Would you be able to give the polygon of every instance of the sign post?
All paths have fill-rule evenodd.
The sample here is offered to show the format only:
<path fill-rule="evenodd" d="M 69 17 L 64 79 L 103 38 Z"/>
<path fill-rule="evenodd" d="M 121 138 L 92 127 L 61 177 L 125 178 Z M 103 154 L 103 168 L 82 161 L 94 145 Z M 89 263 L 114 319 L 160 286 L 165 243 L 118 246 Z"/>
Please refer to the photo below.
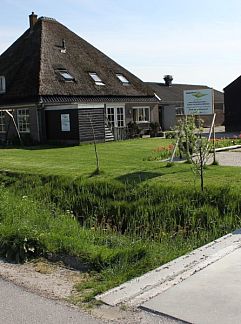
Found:
<path fill-rule="evenodd" d="M 184 114 L 187 115 L 198 115 L 200 119 L 200 115 L 213 115 L 212 125 L 211 126 L 209 134 L 208 141 L 210 141 L 211 135 L 213 131 L 213 147 L 214 153 L 213 158 L 214 158 L 213 162 L 215 163 L 216 161 L 215 146 L 215 119 L 216 115 L 214 112 L 214 96 L 213 89 L 202 89 L 198 90 L 185 90 L 184 93 Z"/>
<path fill-rule="evenodd" d="M 200 90 L 185 90 L 184 93 L 184 114 L 187 115 L 213 115 L 214 111 L 213 106 L 213 89 L 202 89 Z"/>

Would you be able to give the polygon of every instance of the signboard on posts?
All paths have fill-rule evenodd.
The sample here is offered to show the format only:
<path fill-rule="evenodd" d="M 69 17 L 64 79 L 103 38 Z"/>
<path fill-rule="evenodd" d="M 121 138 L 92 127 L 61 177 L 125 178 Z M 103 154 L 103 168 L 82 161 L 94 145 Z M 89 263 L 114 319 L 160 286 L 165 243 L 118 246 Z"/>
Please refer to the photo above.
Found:
<path fill-rule="evenodd" d="M 214 111 L 213 106 L 213 89 L 201 89 L 199 90 L 185 90 L 184 93 L 184 114 L 187 115 L 213 115 Z"/>

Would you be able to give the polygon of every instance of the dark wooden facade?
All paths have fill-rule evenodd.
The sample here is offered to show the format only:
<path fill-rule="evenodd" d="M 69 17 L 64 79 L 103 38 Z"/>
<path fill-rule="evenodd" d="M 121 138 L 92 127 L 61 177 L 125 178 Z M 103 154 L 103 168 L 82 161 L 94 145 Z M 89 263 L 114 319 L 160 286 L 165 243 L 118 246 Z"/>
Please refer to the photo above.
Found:
<path fill-rule="evenodd" d="M 58 141 L 74 141 L 78 142 L 79 140 L 78 114 L 77 110 L 55 110 L 51 111 L 46 111 L 45 113 L 46 127 L 47 136 L 47 140 Z M 61 128 L 61 115 L 64 114 L 69 114 L 70 120 L 70 131 L 62 131 Z"/>
<path fill-rule="evenodd" d="M 94 140 L 94 136 L 97 141 L 104 141 L 105 137 L 104 114 L 104 108 L 90 108 L 86 109 L 77 109 L 45 110 L 46 133 L 47 141 L 59 141 L 72 143 L 87 142 L 91 142 Z M 62 130 L 61 119 L 62 115 L 69 115 L 70 128 L 68 131 Z"/>
<path fill-rule="evenodd" d="M 91 109 L 87 108 L 89 109 L 79 109 L 78 111 L 79 127 L 79 136 L 80 142 L 89 142 L 93 141 L 95 136 L 95 140 L 100 141 L 104 141 L 105 137 L 104 115 L 104 109 L 99 108 Z"/>
<path fill-rule="evenodd" d="M 226 87 L 224 89 L 224 94 L 225 114 L 225 127 L 226 131 L 241 131 L 241 76 L 235 80 L 230 84 Z"/>

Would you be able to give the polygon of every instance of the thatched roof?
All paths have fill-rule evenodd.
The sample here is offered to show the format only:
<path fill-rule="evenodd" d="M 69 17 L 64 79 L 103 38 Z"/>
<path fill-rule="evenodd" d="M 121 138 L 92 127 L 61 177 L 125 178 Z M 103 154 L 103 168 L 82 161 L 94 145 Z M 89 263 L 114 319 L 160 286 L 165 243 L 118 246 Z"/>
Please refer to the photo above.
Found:
<path fill-rule="evenodd" d="M 0 76 L 4 75 L 6 79 L 6 86 L 7 92 L 0 95 L 0 104 L 11 102 L 38 100 L 44 100 L 45 96 L 57 100 L 61 98 L 62 102 L 66 101 L 83 97 L 85 101 L 92 100 L 95 98 L 111 98 L 124 100 L 130 98 L 140 100 L 140 96 L 146 100 L 155 101 L 153 91 L 142 81 L 80 37 L 58 22 L 49 18 L 41 17 L 37 21 L 33 28 L 28 30 L 11 46 L 0 56 Z M 57 70 L 65 70 L 73 77 L 74 81 L 65 81 Z M 94 81 L 88 73 L 95 72 L 101 79 L 105 85 L 96 85 Z M 121 74 L 129 81 L 128 85 L 124 84 L 117 78 L 116 74 Z"/>
<path fill-rule="evenodd" d="M 165 83 L 147 82 L 146 83 L 147 85 L 151 87 L 154 92 L 161 98 L 161 104 L 183 103 L 183 94 L 184 90 L 190 90 L 209 89 L 209 87 L 208 86 L 200 85 L 180 84 L 176 84 L 174 83 L 169 86 L 168 87 Z M 224 103 L 224 94 L 220 91 L 214 89 L 214 102 L 217 103 Z"/>

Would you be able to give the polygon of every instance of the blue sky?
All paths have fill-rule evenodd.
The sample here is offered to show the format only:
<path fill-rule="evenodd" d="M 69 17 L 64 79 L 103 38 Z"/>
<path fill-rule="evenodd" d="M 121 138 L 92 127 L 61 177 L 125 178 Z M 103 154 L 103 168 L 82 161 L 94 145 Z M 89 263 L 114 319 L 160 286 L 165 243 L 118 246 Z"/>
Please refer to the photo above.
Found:
<path fill-rule="evenodd" d="M 158 0 L 61 0 L 1 0 L 0 41 L 0 54 L 9 47 L 28 27 L 28 16 L 33 11 L 40 16 L 46 16 L 54 18 L 91 43 L 120 64 L 145 81 L 162 82 L 164 74 L 172 74 L 175 83 L 205 84 L 220 90 L 241 74 L 241 1 L 235 0 L 208 0 L 199 1 L 191 0 L 174 0 L 170 1 Z"/>

